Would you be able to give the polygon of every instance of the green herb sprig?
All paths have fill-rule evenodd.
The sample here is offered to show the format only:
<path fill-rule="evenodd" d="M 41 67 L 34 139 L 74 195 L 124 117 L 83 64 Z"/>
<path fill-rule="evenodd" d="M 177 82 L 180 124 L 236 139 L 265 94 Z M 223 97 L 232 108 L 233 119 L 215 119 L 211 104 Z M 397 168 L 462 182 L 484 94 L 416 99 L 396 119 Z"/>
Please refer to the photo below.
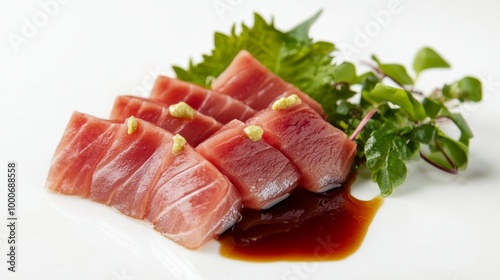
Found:
<path fill-rule="evenodd" d="M 469 142 L 473 135 L 471 130 L 462 115 L 450 109 L 465 102 L 479 102 L 482 98 L 482 83 L 476 78 L 468 76 L 440 87 L 426 95 L 415 89 L 415 83 L 420 74 L 429 69 L 438 68 L 449 68 L 450 64 L 434 50 L 428 47 L 421 48 L 415 56 L 412 67 L 415 74 L 411 75 L 404 65 L 384 62 L 374 55 L 372 63 L 368 63 L 370 70 L 361 74 L 357 73 L 356 65 L 352 62 L 334 63 L 333 56 L 335 49 L 334 43 L 311 40 L 308 30 L 320 15 L 321 11 L 286 33 L 276 29 L 272 20 L 268 23 L 258 14 L 254 14 L 254 24 L 251 28 L 243 23 L 239 33 L 234 25 L 230 34 L 215 33 L 214 40 L 215 46 L 210 54 L 203 55 L 203 60 L 199 63 L 190 62 L 186 70 L 177 66 L 173 67 L 177 77 L 209 88 L 212 80 L 222 73 L 239 51 L 245 49 L 274 73 L 296 86 L 322 104 L 329 117 L 331 124 L 341 129 L 357 142 L 358 149 L 355 163 L 357 167 L 366 167 L 371 170 L 373 181 L 377 183 L 383 196 L 389 196 L 393 190 L 405 181 L 407 173 L 406 162 L 420 157 L 433 166 L 449 173 L 455 174 L 467 167 Z M 440 126 L 443 120 L 448 120 L 458 128 L 460 136 L 456 139 L 446 134 Z"/>

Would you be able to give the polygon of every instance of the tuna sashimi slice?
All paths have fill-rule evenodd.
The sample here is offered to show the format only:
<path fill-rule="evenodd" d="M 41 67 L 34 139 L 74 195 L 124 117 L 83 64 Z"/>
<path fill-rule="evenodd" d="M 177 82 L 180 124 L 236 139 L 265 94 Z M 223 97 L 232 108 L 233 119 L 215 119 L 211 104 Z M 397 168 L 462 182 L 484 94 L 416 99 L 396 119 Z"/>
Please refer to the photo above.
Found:
<path fill-rule="evenodd" d="M 348 138 L 346 134 L 325 121 L 304 102 L 286 109 L 276 110 L 270 108 L 262 111 L 247 122 L 261 126 L 265 132 L 262 139 L 276 147 L 288 157 L 298 168 L 302 175 L 300 185 L 314 192 L 321 192 L 339 185 L 345 181 L 350 170 L 356 151 L 356 144 Z"/>
<path fill-rule="evenodd" d="M 54 154 L 46 183 L 46 187 L 52 191 L 69 195 L 75 195 L 85 197 L 88 195 L 91 182 L 91 176 L 95 168 L 107 149 L 112 143 L 116 137 L 119 125 L 111 125 L 106 121 L 89 116 L 79 112 L 74 112 L 71 117 L 60 142 Z"/>
<path fill-rule="evenodd" d="M 323 117 L 326 119 L 327 115 L 320 104 L 292 84 L 288 83 L 273 73 L 263 65 L 246 50 L 242 50 L 236 56 L 227 68 L 212 84 L 212 90 L 229 95 L 236 99 L 240 100 L 251 107 L 256 110 L 261 110 L 267 108 L 277 99 L 295 94 Z"/>
<path fill-rule="evenodd" d="M 221 123 L 225 124 L 234 119 L 244 121 L 257 113 L 253 109 L 240 101 L 233 98 L 227 95 L 218 93 L 187 82 L 162 76 L 158 76 L 151 94 L 152 98 L 168 104 L 175 104 L 184 101 L 196 110 L 204 114 L 212 117 Z"/>
<path fill-rule="evenodd" d="M 234 224 L 240 218 L 241 198 L 237 190 L 226 177 L 189 145 L 176 142 L 177 136 L 148 122 L 132 117 L 121 123 L 113 122 L 74 112 L 55 154 L 47 181 L 48 189 L 59 193 L 78 195 L 112 206 L 124 214 L 139 219 L 148 219 L 163 234 L 187 248 L 196 248 Z"/>
<path fill-rule="evenodd" d="M 240 219 L 241 198 L 239 193 L 226 177 L 219 172 L 215 167 L 192 148 L 187 145 L 180 155 L 175 156 L 172 163 L 162 172 L 161 176 L 153 188 L 149 212 L 147 218 L 155 227 L 159 231 L 167 237 L 188 248 L 194 249 L 221 233 Z"/>
<path fill-rule="evenodd" d="M 172 160 L 173 156 L 171 152 L 172 143 L 172 134 L 150 123 L 139 119 L 135 119 L 137 125 L 135 131 L 129 134 L 127 123 L 121 124 L 116 138 L 96 167 L 92 179 L 89 195 L 89 199 L 112 206 L 124 214 L 139 219 L 143 220 L 149 199 L 149 192 L 163 170 Z"/>
<path fill-rule="evenodd" d="M 163 103 L 156 100 L 143 98 L 132 96 L 118 96 L 115 101 L 113 109 L 111 114 L 110 119 L 122 122 L 128 117 L 133 116 L 152 123 L 174 134 L 180 134 L 186 139 L 189 144 L 195 147 L 204 140 L 221 128 L 223 125 L 214 119 L 197 111 L 192 118 L 175 117 L 170 114 L 168 108 L 170 104 Z"/>
<path fill-rule="evenodd" d="M 222 173 L 226 175 L 241 193 L 244 206 L 256 209 L 268 208 L 287 196 L 297 185 L 301 175 L 291 161 L 287 158 L 277 149 L 262 140 L 252 141 L 244 131 L 246 125 L 240 121 L 234 120 L 227 124 L 219 131 L 197 147 L 197 151 L 216 166 Z"/>

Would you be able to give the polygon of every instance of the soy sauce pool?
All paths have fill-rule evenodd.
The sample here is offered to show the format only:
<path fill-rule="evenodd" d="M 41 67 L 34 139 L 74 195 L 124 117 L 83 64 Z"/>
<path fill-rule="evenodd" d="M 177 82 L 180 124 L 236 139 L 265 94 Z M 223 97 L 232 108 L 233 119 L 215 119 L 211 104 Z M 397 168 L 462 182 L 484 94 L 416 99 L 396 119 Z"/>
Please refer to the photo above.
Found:
<path fill-rule="evenodd" d="M 220 254 L 229 258 L 250 261 L 301 261 L 306 260 L 323 261 L 344 259 L 356 251 L 362 243 L 371 222 L 382 202 L 382 198 L 378 197 L 368 201 L 357 200 L 350 193 L 350 186 L 354 180 L 353 174 L 345 185 L 322 194 L 316 194 L 298 187 L 285 201 L 269 209 L 260 211 L 244 208 L 242 212 L 243 219 L 220 236 L 218 240 L 221 244 Z"/>

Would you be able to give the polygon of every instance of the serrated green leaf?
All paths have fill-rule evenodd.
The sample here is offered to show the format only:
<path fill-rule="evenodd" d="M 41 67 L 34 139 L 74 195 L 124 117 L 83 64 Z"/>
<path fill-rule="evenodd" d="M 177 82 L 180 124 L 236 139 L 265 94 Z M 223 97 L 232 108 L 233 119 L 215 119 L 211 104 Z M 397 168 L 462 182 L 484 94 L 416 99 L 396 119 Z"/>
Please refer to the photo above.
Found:
<path fill-rule="evenodd" d="M 216 33 L 214 37 L 214 48 L 211 54 L 203 55 L 203 61 L 197 64 L 190 63 L 188 68 L 184 69 L 178 66 L 174 66 L 174 71 L 179 79 L 192 82 L 210 88 L 210 81 L 218 76 L 226 69 L 238 52 L 244 49 L 248 51 L 266 67 L 286 81 L 293 84 L 321 103 L 324 107 L 331 108 L 335 106 L 334 101 L 339 100 L 327 95 L 331 92 L 329 85 L 332 81 L 333 70 L 332 53 L 335 49 L 333 43 L 323 42 L 312 42 L 308 35 L 310 27 L 317 19 L 321 13 L 320 11 L 288 32 L 283 32 L 275 28 L 272 21 L 268 23 L 258 14 L 254 14 L 254 25 L 250 27 L 243 24 L 241 32 L 237 34 L 233 26 L 230 34 Z"/>
<path fill-rule="evenodd" d="M 189 76 L 191 76 L 189 72 L 182 68 L 178 66 L 172 66 L 173 69 L 178 79 L 179 78 L 181 80 L 191 80 L 194 79 Z"/>
<path fill-rule="evenodd" d="M 301 49 L 296 49 L 288 50 L 286 54 L 282 56 L 279 62 L 279 67 L 275 68 L 273 72 L 281 77 L 286 81 L 292 83 L 318 101 L 321 101 L 321 96 L 327 91 L 332 79 L 332 71 L 334 67 L 331 63 L 332 58 L 331 55 L 334 49 L 334 45 L 323 42 L 316 42 L 311 45 L 301 47 Z"/>
<path fill-rule="evenodd" d="M 424 108 L 421 103 L 417 100 L 408 92 L 404 90 L 397 88 L 387 86 L 379 82 L 367 95 L 368 99 L 374 100 L 378 102 L 388 101 L 399 106 L 408 112 L 414 119 L 419 120 L 423 120 L 426 118 L 426 114 Z"/>
<path fill-rule="evenodd" d="M 427 69 L 434 68 L 449 68 L 450 66 L 437 52 L 432 49 L 428 47 L 423 47 L 425 48 L 420 49 L 415 56 L 413 63 L 413 68 L 415 72 L 419 75 L 423 71 Z"/>
<path fill-rule="evenodd" d="M 321 15 L 322 11 L 323 10 L 320 10 L 310 18 L 301 23 L 291 30 L 286 33 L 287 36 L 286 36 L 289 41 L 290 39 L 290 43 L 308 43 L 312 40 L 309 37 L 309 31 L 311 27 L 319 17 Z"/>
<path fill-rule="evenodd" d="M 254 24 L 251 28 L 242 23 L 240 34 L 236 34 L 234 25 L 230 34 L 224 34 L 217 31 L 214 35 L 214 48 L 210 54 L 203 55 L 203 61 L 197 64 L 191 62 L 186 70 L 181 71 L 181 67 L 175 65 L 174 70 L 180 79 L 198 84 L 206 87 L 210 86 L 206 82 L 208 76 L 216 77 L 224 71 L 239 51 L 246 49 L 250 52 L 267 67 L 274 70 L 279 64 L 281 56 L 285 43 L 285 35 L 280 31 L 275 29 L 272 21 L 268 24 L 259 14 L 254 13 Z"/>

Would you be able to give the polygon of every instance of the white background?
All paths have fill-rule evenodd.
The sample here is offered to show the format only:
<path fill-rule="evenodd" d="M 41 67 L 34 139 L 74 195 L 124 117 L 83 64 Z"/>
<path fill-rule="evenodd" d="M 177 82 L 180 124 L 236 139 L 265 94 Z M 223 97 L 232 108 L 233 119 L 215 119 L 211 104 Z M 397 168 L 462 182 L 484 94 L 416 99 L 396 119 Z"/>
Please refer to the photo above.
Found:
<path fill-rule="evenodd" d="M 0 0 L 0 220 L 0 267 L 0 279 L 263 279 L 500 279 L 500 206 L 498 130 L 500 79 L 500 16 L 500 5 L 493 1 L 391 1 L 257 1 L 235 0 L 175 1 L 60 1 L 51 0 L 15 1 Z M 141 223 L 122 216 L 108 207 L 80 199 L 46 193 L 44 184 L 52 155 L 72 112 L 76 110 L 107 118 L 116 95 L 132 93 L 145 96 L 158 72 L 172 76 L 171 65 L 187 65 L 189 59 L 199 60 L 202 54 L 211 50 L 214 31 L 228 32 L 233 22 L 253 24 L 253 12 L 259 12 L 268 20 L 274 15 L 276 27 L 287 30 L 320 9 L 325 10 L 311 31 L 313 38 L 335 42 L 339 48 L 349 51 L 343 57 L 357 63 L 367 59 L 375 52 L 382 61 L 403 63 L 410 66 L 415 52 L 424 45 L 432 46 L 452 64 L 453 70 L 435 70 L 423 74 L 417 85 L 425 91 L 470 74 L 483 80 L 484 100 L 480 105 L 467 106 L 463 111 L 476 135 L 471 144 L 469 169 L 456 177 L 441 173 L 422 163 L 410 163 L 408 181 L 386 200 L 374 220 L 360 249 L 346 260 L 334 262 L 301 262 L 251 263 L 228 260 L 218 256 L 216 241 L 196 251 L 188 251 L 176 245 Z M 18 273 L 7 272 L 6 179 L 7 160 L 18 162 Z M 354 187 L 355 194 L 362 196 L 373 193 L 377 188 L 361 175 Z"/>

